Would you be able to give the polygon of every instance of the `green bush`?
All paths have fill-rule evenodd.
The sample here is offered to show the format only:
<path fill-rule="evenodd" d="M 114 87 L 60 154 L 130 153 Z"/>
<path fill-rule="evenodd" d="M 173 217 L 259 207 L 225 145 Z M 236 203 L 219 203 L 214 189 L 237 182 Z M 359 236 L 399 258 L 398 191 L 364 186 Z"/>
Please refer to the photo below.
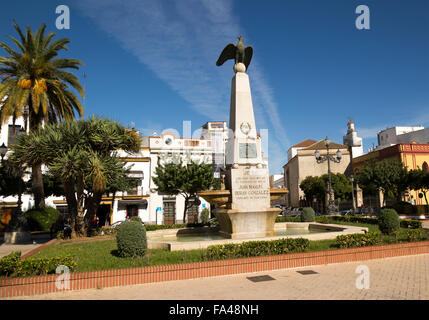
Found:
<path fill-rule="evenodd" d="M 316 222 L 330 224 L 328 223 L 343 222 L 357 223 L 372 224 L 378 224 L 378 219 L 376 218 L 370 218 L 355 216 L 318 216 L 316 217 L 315 218 Z"/>
<path fill-rule="evenodd" d="M 29 276 L 38 275 L 51 274 L 55 273 L 56 269 L 59 265 L 63 265 L 68 267 L 72 271 L 76 270 L 77 264 L 73 257 L 69 255 L 49 258 L 29 258 L 22 260 L 20 258 L 22 253 L 18 251 L 15 251 L 10 254 L 0 259 L 0 276 L 5 277 L 10 277 Z"/>
<path fill-rule="evenodd" d="M 205 209 L 202 209 L 200 216 L 201 221 L 203 224 L 207 224 L 210 218 L 210 212 L 208 208 L 203 208 Z"/>
<path fill-rule="evenodd" d="M 380 231 L 384 234 L 388 234 L 389 235 L 394 233 L 392 232 L 399 230 L 400 228 L 400 219 L 397 213 L 394 209 L 382 209 L 378 218 L 378 223 Z"/>
<path fill-rule="evenodd" d="M 138 216 L 134 216 L 132 217 L 131 217 L 129 221 L 134 221 L 138 222 L 142 224 L 144 224 L 140 217 Z"/>
<path fill-rule="evenodd" d="M 43 207 L 39 209 L 32 209 L 24 213 L 24 215 L 27 220 L 29 226 L 31 231 L 42 231 L 49 232 L 52 225 L 56 222 L 60 215 L 60 212 L 54 208 L 50 207 Z"/>
<path fill-rule="evenodd" d="M 265 241 L 251 241 L 238 244 L 212 245 L 208 247 L 206 253 L 206 258 L 210 260 L 229 259 L 236 258 L 282 254 L 294 252 L 300 252 L 305 251 L 308 247 L 310 242 L 308 239 L 300 238 L 286 238 L 284 239 Z"/>
<path fill-rule="evenodd" d="M 380 237 L 380 232 L 368 232 L 364 234 L 356 234 L 340 235 L 336 237 L 336 244 L 341 248 L 346 248 L 359 247 L 375 245 L 381 242 Z"/>
<path fill-rule="evenodd" d="M 145 228 L 142 223 L 135 221 L 128 221 L 121 224 L 118 229 L 116 236 L 118 251 L 119 256 L 124 257 L 135 257 L 142 256 L 146 253 L 147 247 L 146 232 Z"/>
<path fill-rule="evenodd" d="M 422 228 L 422 222 L 418 220 L 404 219 L 402 220 L 400 220 L 400 226 L 404 228 L 408 228 L 415 229 Z"/>
<path fill-rule="evenodd" d="M 315 220 L 315 214 L 314 210 L 310 207 L 306 207 L 304 208 L 303 208 L 301 216 L 301 222 L 314 222 Z"/>
<path fill-rule="evenodd" d="M 407 239 L 407 241 L 410 242 L 420 241 L 427 240 L 428 236 L 426 230 L 425 230 L 421 228 L 419 229 L 413 229 L 407 230 L 407 235 L 406 233 Z"/>
<path fill-rule="evenodd" d="M 59 240 L 61 240 L 65 239 L 64 235 L 64 231 L 62 229 L 60 232 L 59 230 L 56 234 L 56 238 Z"/>

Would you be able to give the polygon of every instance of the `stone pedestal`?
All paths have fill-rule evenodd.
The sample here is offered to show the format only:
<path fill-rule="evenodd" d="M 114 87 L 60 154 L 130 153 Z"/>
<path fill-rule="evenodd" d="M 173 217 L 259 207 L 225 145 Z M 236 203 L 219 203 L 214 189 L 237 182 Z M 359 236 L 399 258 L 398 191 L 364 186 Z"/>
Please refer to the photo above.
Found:
<path fill-rule="evenodd" d="M 275 220 L 282 209 L 276 208 L 268 208 L 263 211 L 242 211 L 234 209 L 228 209 L 220 208 L 213 211 L 213 212 L 219 222 L 220 228 L 219 233 L 224 237 L 230 239 L 245 239 L 275 236 L 275 232 L 274 228 Z"/>
<path fill-rule="evenodd" d="M 4 235 L 4 242 L 7 244 L 16 244 L 31 243 L 32 241 L 31 234 L 28 232 L 5 232 Z"/>

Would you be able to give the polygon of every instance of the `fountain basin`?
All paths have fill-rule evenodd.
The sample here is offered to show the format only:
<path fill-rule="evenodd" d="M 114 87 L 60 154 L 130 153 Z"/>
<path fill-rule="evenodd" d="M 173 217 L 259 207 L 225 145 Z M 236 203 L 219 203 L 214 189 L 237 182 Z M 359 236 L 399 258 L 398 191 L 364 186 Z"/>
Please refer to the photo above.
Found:
<path fill-rule="evenodd" d="M 284 222 L 280 223 L 275 223 L 274 230 L 274 235 L 266 237 L 260 237 L 248 239 L 225 239 L 219 233 L 219 227 L 211 228 L 207 227 L 199 228 L 169 229 L 150 231 L 147 232 L 148 249 L 166 249 L 170 251 L 177 251 L 201 249 L 206 249 L 208 246 L 232 243 L 241 243 L 247 241 L 266 241 L 287 238 L 306 238 L 310 240 L 321 240 L 334 239 L 339 235 L 362 233 L 368 232 L 368 228 L 343 225 L 327 224 L 322 224 L 314 222 L 309 223 L 301 222 Z"/>
<path fill-rule="evenodd" d="M 205 191 L 198 192 L 198 196 L 203 198 L 210 203 L 215 205 L 220 208 L 231 208 L 231 190 L 207 190 Z M 283 188 L 277 188 L 275 189 L 270 189 L 270 200 L 272 201 L 280 199 L 284 195 L 288 193 L 288 190 Z"/>

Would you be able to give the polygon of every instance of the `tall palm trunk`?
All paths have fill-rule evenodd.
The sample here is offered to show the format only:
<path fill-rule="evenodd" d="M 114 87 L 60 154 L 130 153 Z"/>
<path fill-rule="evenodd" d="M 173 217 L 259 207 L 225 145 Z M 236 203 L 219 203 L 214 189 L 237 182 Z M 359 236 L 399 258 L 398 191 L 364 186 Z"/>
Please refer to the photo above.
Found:
<path fill-rule="evenodd" d="M 38 208 L 45 206 L 45 198 L 43 182 L 42 169 L 42 163 L 32 165 L 32 192 L 34 196 L 35 203 L 35 207 Z M 34 114 L 31 97 L 29 100 L 30 120 L 30 131 L 33 132 L 37 130 L 40 126 L 42 121 L 42 117 L 35 113 Z"/>

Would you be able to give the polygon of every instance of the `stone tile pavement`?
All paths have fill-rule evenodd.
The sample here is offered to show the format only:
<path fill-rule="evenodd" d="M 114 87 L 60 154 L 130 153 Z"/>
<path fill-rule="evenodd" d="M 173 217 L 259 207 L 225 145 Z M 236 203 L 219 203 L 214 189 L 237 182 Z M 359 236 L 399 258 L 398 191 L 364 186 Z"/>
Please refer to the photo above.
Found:
<path fill-rule="evenodd" d="M 32 250 L 36 248 L 50 240 L 50 238 L 48 237 L 33 237 L 32 241 L 34 241 L 32 243 L 24 244 L 5 244 L 2 239 L 0 242 L 0 258 L 9 254 L 14 251 L 21 251 L 21 255 L 23 255 Z"/>
<path fill-rule="evenodd" d="M 245 274 L 187 280 L 173 281 L 112 288 L 107 288 L 55 293 L 30 297 L 19 297 L 14 299 L 117 299 L 136 299 L 175 300 L 179 299 L 190 300 L 230 299 L 261 300 L 272 300 L 295 299 L 299 300 L 316 299 L 348 300 L 361 299 L 375 300 L 380 299 L 429 299 L 429 254 L 418 255 L 327 265 Z M 356 280 L 360 274 L 356 273 L 356 268 L 361 265 L 369 267 L 369 289 L 356 289 Z M 250 282 L 247 277 L 268 274 L 276 280 L 261 282 Z M 296 271 L 313 270 L 318 274 L 302 275 Z"/>

